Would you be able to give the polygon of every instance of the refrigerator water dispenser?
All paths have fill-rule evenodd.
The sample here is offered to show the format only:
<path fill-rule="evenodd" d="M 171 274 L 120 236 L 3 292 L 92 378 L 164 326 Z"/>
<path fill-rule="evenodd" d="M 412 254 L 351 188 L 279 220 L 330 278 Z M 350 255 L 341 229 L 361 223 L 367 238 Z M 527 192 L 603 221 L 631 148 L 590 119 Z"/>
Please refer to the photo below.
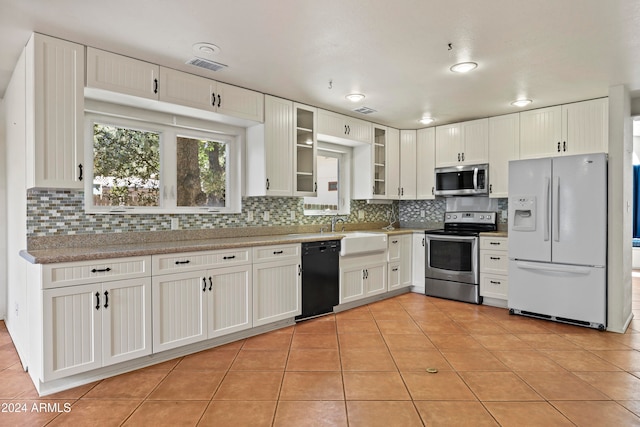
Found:
<path fill-rule="evenodd" d="M 535 231 L 536 227 L 536 200 L 535 196 L 522 196 L 518 197 L 512 197 L 509 203 L 509 207 L 513 206 L 513 210 L 512 219 L 513 223 L 512 230 L 517 231 Z"/>

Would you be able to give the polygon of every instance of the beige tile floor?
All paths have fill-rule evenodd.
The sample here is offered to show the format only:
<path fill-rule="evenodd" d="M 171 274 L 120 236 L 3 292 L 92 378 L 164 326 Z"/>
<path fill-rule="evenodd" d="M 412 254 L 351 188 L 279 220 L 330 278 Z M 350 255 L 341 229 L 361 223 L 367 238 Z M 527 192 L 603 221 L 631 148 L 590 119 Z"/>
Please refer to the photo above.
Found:
<path fill-rule="evenodd" d="M 97 426 L 180 426 L 206 425 L 215 426 L 403 426 L 627 426 L 640 425 L 640 320 L 633 321 L 626 334 L 615 334 L 510 315 L 503 309 L 459 303 L 409 293 L 382 302 L 301 323 L 291 327 L 59 393 L 39 399 L 27 375 L 22 370 L 5 325 L 0 321 L 0 426 Z M 634 313 L 640 319 L 640 277 L 634 277 Z M 42 403 L 62 411 L 32 411 Z M 25 405 L 27 412 L 6 412 Z M 437 373 L 427 373 L 426 368 L 437 368 Z M 64 412 L 65 403 L 71 410 Z"/>

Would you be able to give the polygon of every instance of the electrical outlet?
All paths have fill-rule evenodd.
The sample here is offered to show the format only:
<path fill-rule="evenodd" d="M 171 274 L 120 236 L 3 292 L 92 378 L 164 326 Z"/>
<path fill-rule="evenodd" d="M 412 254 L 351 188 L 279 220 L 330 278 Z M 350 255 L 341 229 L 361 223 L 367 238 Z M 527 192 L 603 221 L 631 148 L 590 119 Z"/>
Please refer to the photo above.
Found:
<path fill-rule="evenodd" d="M 253 221 L 254 219 L 254 215 L 253 211 L 247 211 L 247 221 Z"/>
<path fill-rule="evenodd" d="M 178 230 L 180 227 L 179 222 L 179 218 L 171 218 L 171 230 Z"/>
<path fill-rule="evenodd" d="M 269 211 L 265 211 L 263 214 L 263 220 L 265 221 L 269 221 L 270 214 Z"/>
<path fill-rule="evenodd" d="M 293 221 L 295 221 L 296 217 L 296 212 L 295 210 L 291 210 L 290 213 L 290 219 Z"/>
<path fill-rule="evenodd" d="M 364 220 L 365 217 L 364 210 L 358 210 L 358 219 L 360 220 Z"/>
<path fill-rule="evenodd" d="M 507 212 L 509 211 L 505 210 L 502 210 L 501 212 L 501 216 L 503 220 L 505 220 L 508 218 L 508 214 Z"/>
<path fill-rule="evenodd" d="M 420 217 L 425 218 L 426 214 L 426 212 L 423 208 L 421 211 L 420 209 Z"/>

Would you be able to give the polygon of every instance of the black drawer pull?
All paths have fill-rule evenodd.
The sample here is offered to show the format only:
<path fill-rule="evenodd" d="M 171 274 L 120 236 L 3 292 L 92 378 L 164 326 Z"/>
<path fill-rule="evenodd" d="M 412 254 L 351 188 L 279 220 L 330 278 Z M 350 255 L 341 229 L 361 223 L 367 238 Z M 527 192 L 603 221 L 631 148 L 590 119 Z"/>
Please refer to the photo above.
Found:
<path fill-rule="evenodd" d="M 393 245 L 394 244 L 397 244 L 398 242 L 398 240 L 392 240 Z"/>
<path fill-rule="evenodd" d="M 490 242 L 490 245 L 501 245 L 501 243 L 499 242 Z"/>
<path fill-rule="evenodd" d="M 204 276 L 203 278 L 203 287 L 202 291 L 205 292 L 206 290 L 206 286 L 207 286 L 206 282 L 206 278 Z"/>
<path fill-rule="evenodd" d="M 397 272 L 398 270 L 397 266 L 396 268 L 393 268 L 392 271 Z"/>
<path fill-rule="evenodd" d="M 78 165 L 79 171 L 79 175 L 78 180 L 81 181 L 83 180 L 83 165 L 81 164 Z"/>
<path fill-rule="evenodd" d="M 91 270 L 91 273 L 106 272 L 112 271 L 110 270 L 112 269 L 108 267 L 104 269 L 95 269 L 95 268 Z"/>
<path fill-rule="evenodd" d="M 105 302 L 104 307 L 105 309 L 108 308 L 109 301 L 108 296 L 109 296 L 109 292 L 107 291 L 104 292 L 105 298 Z"/>
<path fill-rule="evenodd" d="M 175 261 L 176 266 L 177 265 L 188 264 L 190 263 L 190 260 L 186 260 L 184 261 Z"/>
<path fill-rule="evenodd" d="M 209 278 L 209 291 L 213 290 L 212 289 L 212 285 L 213 285 L 212 281 L 212 277 L 210 275 Z"/>
<path fill-rule="evenodd" d="M 491 260 L 501 260 L 501 257 L 490 257 Z"/>
<path fill-rule="evenodd" d="M 99 310 L 100 306 L 100 293 L 98 292 L 95 293 L 96 299 L 96 310 Z"/>
<path fill-rule="evenodd" d="M 501 284 L 501 282 L 497 281 L 490 280 L 491 285 L 492 284 L 496 284 L 497 285 Z"/>
<path fill-rule="evenodd" d="M 285 252 L 282 250 L 278 251 L 274 251 L 273 254 L 275 255 L 282 254 Z"/>
<path fill-rule="evenodd" d="M 237 257 L 234 255 L 230 256 L 224 256 L 223 259 L 225 260 L 234 259 Z"/>

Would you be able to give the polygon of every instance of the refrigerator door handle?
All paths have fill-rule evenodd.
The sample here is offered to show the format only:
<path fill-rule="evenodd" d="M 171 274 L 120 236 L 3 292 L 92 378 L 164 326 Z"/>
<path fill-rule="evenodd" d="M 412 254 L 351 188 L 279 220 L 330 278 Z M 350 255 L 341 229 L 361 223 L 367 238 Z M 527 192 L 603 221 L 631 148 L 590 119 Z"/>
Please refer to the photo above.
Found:
<path fill-rule="evenodd" d="M 590 273 L 591 269 L 590 267 L 570 265 L 551 264 L 541 263 L 537 263 L 522 261 L 516 261 L 516 266 L 522 269 L 542 271 L 546 271 L 562 273 L 577 274 L 586 275 Z"/>
<path fill-rule="evenodd" d="M 474 168 L 473 180 L 474 190 L 477 190 L 478 188 L 478 167 Z"/>
<path fill-rule="evenodd" d="M 549 241 L 550 223 L 549 211 L 550 207 L 550 178 L 546 176 L 545 181 L 545 197 L 544 216 L 545 220 L 544 225 L 544 241 Z"/>
<path fill-rule="evenodd" d="M 553 236 L 555 241 L 558 242 L 561 240 L 559 235 L 560 231 L 559 222 L 559 177 L 554 177 L 553 202 L 553 215 L 552 219 L 553 227 Z"/>

